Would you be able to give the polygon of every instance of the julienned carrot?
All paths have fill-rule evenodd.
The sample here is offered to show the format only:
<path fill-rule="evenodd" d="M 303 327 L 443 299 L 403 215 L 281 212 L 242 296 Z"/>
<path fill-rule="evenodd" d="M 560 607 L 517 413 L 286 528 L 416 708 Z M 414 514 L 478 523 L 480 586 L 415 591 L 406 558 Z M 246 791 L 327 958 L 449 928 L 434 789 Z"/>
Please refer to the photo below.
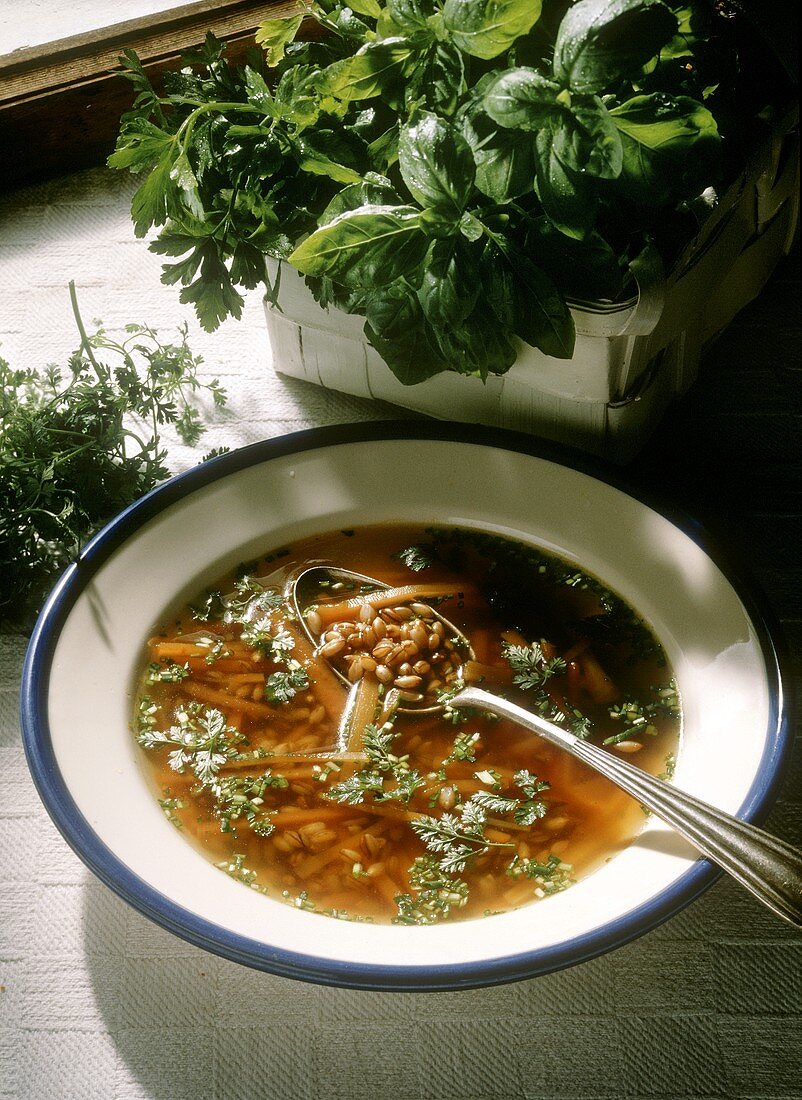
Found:
<path fill-rule="evenodd" d="M 309 808 L 287 808 L 281 809 L 270 819 L 276 828 L 296 828 L 314 822 L 343 820 L 350 817 L 364 816 L 364 809 L 361 805 L 353 806 L 343 805 L 324 806 Z"/>
<path fill-rule="evenodd" d="M 322 851 L 308 857 L 297 865 L 294 869 L 296 874 L 302 878 L 307 878 L 316 873 L 338 858 L 344 848 L 354 848 L 365 835 L 379 836 L 385 831 L 386 827 L 385 823 L 373 821 L 358 832 L 354 832 L 339 838 L 334 844 Z"/>
<path fill-rule="evenodd" d="M 192 643 L 180 642 L 157 641 L 150 643 L 150 655 L 157 660 L 170 660 L 182 662 L 191 658 L 205 657 L 209 654 L 210 650 Z"/>
<path fill-rule="evenodd" d="M 226 713 L 235 711 L 250 717 L 269 718 L 274 718 L 278 717 L 277 709 L 265 703 L 259 703 L 233 695 L 222 690 L 218 690 L 204 683 L 200 683 L 190 680 L 184 680 L 181 685 L 181 690 L 199 701 L 218 707 Z"/>
<path fill-rule="evenodd" d="M 404 890 L 396 884 L 386 872 L 381 873 L 370 876 L 370 881 L 385 902 L 391 905 L 395 903 L 395 899 L 400 895 L 404 894 Z"/>
<path fill-rule="evenodd" d="M 344 753 L 333 751 L 328 753 L 324 752 L 313 752 L 283 753 L 270 755 L 258 756 L 247 754 L 231 759 L 221 766 L 221 770 L 236 770 L 248 768 L 284 768 L 296 765 L 311 765 L 318 764 L 322 767 L 329 763 L 353 763 L 361 765 L 367 762 L 368 758 L 364 753 Z"/>
<path fill-rule="evenodd" d="M 204 657 L 192 657 L 187 660 L 178 663 L 186 664 L 193 673 L 215 678 L 219 678 L 228 673 L 243 673 L 252 668 L 255 662 L 242 657 L 218 658 L 209 663 Z"/>
<path fill-rule="evenodd" d="M 507 663 L 503 665 L 488 664 L 474 660 L 467 660 L 463 666 L 463 677 L 466 682 L 471 683 L 482 681 L 491 684 L 510 684 L 512 680 L 512 667 Z"/>
<path fill-rule="evenodd" d="M 314 693 L 318 702 L 323 705 L 331 721 L 338 721 L 342 712 L 345 700 L 343 684 L 331 669 L 327 663 L 316 658 L 313 646 L 291 621 L 286 621 L 286 629 L 294 638 L 293 657 L 309 672 L 314 683 Z"/>
<path fill-rule="evenodd" d="M 317 612 L 323 625 L 339 621 L 355 621 L 365 606 L 377 610 L 416 601 L 453 596 L 459 586 L 440 584 L 414 585 L 378 590 L 360 597 L 355 597 L 333 604 L 320 603 L 317 607 Z"/>
<path fill-rule="evenodd" d="M 576 662 L 581 670 L 583 685 L 593 701 L 597 703 L 609 703 L 620 697 L 620 692 L 617 686 L 607 674 L 590 649 L 588 648 L 576 657 Z"/>
<path fill-rule="evenodd" d="M 357 681 L 349 693 L 338 733 L 338 743 L 345 752 L 356 753 L 362 749 L 365 727 L 374 721 L 379 701 L 379 682 L 364 677 Z"/>

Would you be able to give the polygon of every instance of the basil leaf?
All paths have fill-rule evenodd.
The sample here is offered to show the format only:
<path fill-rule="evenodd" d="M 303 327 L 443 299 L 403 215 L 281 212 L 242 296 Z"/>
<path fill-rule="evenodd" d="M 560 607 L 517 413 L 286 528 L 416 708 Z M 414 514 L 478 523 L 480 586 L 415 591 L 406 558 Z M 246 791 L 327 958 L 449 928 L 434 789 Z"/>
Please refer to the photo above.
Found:
<path fill-rule="evenodd" d="M 554 226 L 570 238 L 583 239 L 590 233 L 594 225 L 599 199 L 592 191 L 589 180 L 577 172 L 573 172 L 566 168 L 556 151 L 553 130 L 546 128 L 536 136 L 537 164 L 536 174 L 538 196 L 545 212 Z"/>
<path fill-rule="evenodd" d="M 680 198 L 690 198 L 700 190 L 709 179 L 720 150 L 720 139 L 715 120 L 709 111 L 695 100 L 683 96 L 671 98 L 662 94 L 636 96 L 610 112 L 612 120 L 620 132 L 623 145 L 623 167 L 619 187 L 631 200 L 643 205 L 658 206 Z"/>
<path fill-rule="evenodd" d="M 399 142 L 399 165 L 403 179 L 415 199 L 424 207 L 430 207 L 439 212 L 460 217 L 472 192 L 475 170 L 470 148 L 455 126 L 430 113 L 422 114 L 413 124 L 402 127 Z"/>
<path fill-rule="evenodd" d="M 499 127 L 492 118 L 477 105 L 465 113 L 462 120 L 462 132 L 471 148 L 476 168 L 475 182 L 477 189 L 496 202 L 502 203 L 532 192 L 535 174 L 534 144 L 530 135 Z"/>
<path fill-rule="evenodd" d="M 520 35 L 527 34 L 540 16 L 541 6 L 540 0 L 446 0 L 443 10 L 444 25 L 458 47 L 470 55 L 484 59 L 491 59 L 506 51 Z"/>
<path fill-rule="evenodd" d="M 623 270 L 616 254 L 598 232 L 593 232 L 583 241 L 569 239 L 551 224 L 547 218 L 541 217 L 530 223 L 526 244 L 528 254 L 537 258 L 537 263 L 560 288 L 562 292 L 572 298 L 586 301 L 603 300 L 614 300 L 621 294 L 623 287 Z"/>
<path fill-rule="evenodd" d="M 426 257 L 418 294 L 426 318 L 434 326 L 449 326 L 463 322 L 473 310 L 479 294 L 480 282 L 474 269 L 466 242 L 458 236 L 433 242 Z"/>
<path fill-rule="evenodd" d="M 382 9 L 377 0 L 348 0 L 348 7 L 356 13 L 370 18 L 377 19 L 381 13 Z"/>
<path fill-rule="evenodd" d="M 482 255 L 483 286 L 487 301 L 502 325 L 529 344 L 556 358 L 570 358 L 573 353 L 575 334 L 573 320 L 566 304 L 549 277 L 518 249 L 510 249 L 503 254 L 491 243 Z"/>
<path fill-rule="evenodd" d="M 527 67 L 519 67 L 504 72 L 488 83 L 484 94 L 483 105 L 488 115 L 503 127 L 513 129 L 537 130 L 548 124 L 562 108 L 557 98 L 561 91 L 560 86 L 541 75 L 537 70 Z"/>
<path fill-rule="evenodd" d="M 345 212 L 352 211 L 364 206 L 392 206 L 401 204 L 401 199 L 386 178 L 369 173 L 363 180 L 345 187 L 335 195 L 318 220 L 318 224 L 322 226 L 329 223 Z"/>
<path fill-rule="evenodd" d="M 449 365 L 439 350 L 433 331 L 426 321 L 421 306 L 413 289 L 404 281 L 382 288 L 370 298 L 366 310 L 365 336 L 384 360 L 401 383 L 405 385 L 416 384 L 448 369 Z"/>
<path fill-rule="evenodd" d="M 269 66 L 275 66 L 284 58 L 286 46 L 293 41 L 303 19 L 302 15 L 282 18 L 269 19 L 261 23 L 257 29 L 255 36 L 256 44 L 261 45 L 266 54 L 266 61 Z"/>
<path fill-rule="evenodd" d="M 677 19 L 660 0 L 580 0 L 568 10 L 560 25 L 555 45 L 553 71 L 557 80 L 577 91 L 598 92 L 610 88 L 620 80 L 635 72 L 658 53 L 663 45 L 673 38 L 677 30 Z"/>
<path fill-rule="evenodd" d="M 554 152 L 568 169 L 600 178 L 612 179 L 620 174 L 623 157 L 621 139 L 611 116 L 598 97 L 571 93 L 569 105 L 562 109 L 552 122 L 552 137 Z"/>
<path fill-rule="evenodd" d="M 508 332 L 498 324 L 486 306 L 480 303 L 463 324 L 444 327 L 434 331 L 441 351 L 450 369 L 464 375 L 475 376 L 485 380 L 489 374 L 503 374 L 512 366 L 516 357 L 516 347 Z"/>
<path fill-rule="evenodd" d="M 568 359 L 572 358 L 575 342 L 575 330 L 572 316 L 563 298 L 549 277 L 523 254 L 519 252 L 514 258 L 512 267 L 518 294 L 519 309 L 517 322 L 514 331 L 519 337 L 552 357 Z"/>
<path fill-rule="evenodd" d="M 350 288 L 387 285 L 418 267 L 426 252 L 428 241 L 420 227 L 420 211 L 412 207 L 398 206 L 368 206 L 344 213 L 314 232 L 296 248 L 289 258 L 289 262 L 305 275 L 326 276 Z"/>
<path fill-rule="evenodd" d="M 386 11 L 389 17 L 397 27 L 401 28 L 406 32 L 424 31 L 428 29 L 428 20 L 435 13 L 434 4 L 429 0 L 387 0 Z"/>
<path fill-rule="evenodd" d="M 318 87 L 321 93 L 348 102 L 369 98 L 381 95 L 402 76 L 415 51 L 410 41 L 402 36 L 367 43 L 355 55 L 333 63 L 322 71 L 318 80 Z"/>
<path fill-rule="evenodd" d="M 430 47 L 417 58 L 415 67 L 410 74 L 405 91 L 406 104 L 419 104 L 424 107 L 434 109 L 447 116 L 453 115 L 466 88 L 465 67 L 463 54 L 451 43 L 434 41 Z"/>

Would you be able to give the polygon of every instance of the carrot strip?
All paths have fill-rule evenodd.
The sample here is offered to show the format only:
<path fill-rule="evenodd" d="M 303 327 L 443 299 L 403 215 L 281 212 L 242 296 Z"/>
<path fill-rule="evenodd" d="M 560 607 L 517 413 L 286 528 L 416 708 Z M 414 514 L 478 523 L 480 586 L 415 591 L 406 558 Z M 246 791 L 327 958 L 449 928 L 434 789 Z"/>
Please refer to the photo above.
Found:
<path fill-rule="evenodd" d="M 231 759 L 221 766 L 221 770 L 236 769 L 263 766 L 268 768 L 317 763 L 323 765 L 329 763 L 343 763 L 347 762 L 360 763 L 366 762 L 368 758 L 364 753 L 320 752 L 300 753 L 284 753 L 261 756 L 254 756 L 247 754 Z"/>
<path fill-rule="evenodd" d="M 338 720 L 342 712 L 344 704 L 344 691 L 342 683 L 326 662 L 315 656 L 314 648 L 308 640 L 292 622 L 286 621 L 286 630 L 291 633 L 294 640 L 293 655 L 305 668 L 310 675 L 314 693 L 319 703 L 323 705 L 330 719 L 334 721 Z"/>
<path fill-rule="evenodd" d="M 303 860 L 293 869 L 299 878 L 307 878 L 316 873 L 338 858 L 344 847 L 353 848 L 366 833 L 378 836 L 387 828 L 384 823 L 374 821 L 359 831 L 340 838 L 330 847 Z"/>
<path fill-rule="evenodd" d="M 320 821 L 335 821 L 357 816 L 363 816 L 365 809 L 361 806 L 334 805 L 309 808 L 295 808 L 289 807 L 281 809 L 271 820 L 274 825 L 279 828 L 296 828 L 309 823 Z"/>
<path fill-rule="evenodd" d="M 376 610 L 414 601 L 454 596 L 456 586 L 441 584 L 413 585 L 379 590 L 360 597 L 355 597 L 333 604 L 320 603 L 317 607 L 317 612 L 324 625 L 339 621 L 355 621 L 365 606 Z"/>
<path fill-rule="evenodd" d="M 390 904 L 394 904 L 396 897 L 404 893 L 404 890 L 397 885 L 386 872 L 375 875 L 372 875 L 370 880 L 373 885 L 384 901 Z"/>
<path fill-rule="evenodd" d="M 149 642 L 151 656 L 157 659 L 166 659 L 180 661 L 195 657 L 204 657 L 209 654 L 210 650 L 192 643 L 170 642 L 160 642 Z"/>
<path fill-rule="evenodd" d="M 577 657 L 576 662 L 580 667 L 584 686 L 593 701 L 597 703 L 609 703 L 620 697 L 620 692 L 618 688 L 604 670 L 590 649 L 587 649 Z"/>
<path fill-rule="evenodd" d="M 463 666 L 463 678 L 468 683 L 483 681 L 493 684 L 512 684 L 512 670 L 509 664 L 502 665 L 493 665 L 474 660 L 467 660 Z"/>
<path fill-rule="evenodd" d="M 228 708 L 228 712 L 237 712 L 251 717 L 274 718 L 278 717 L 276 709 L 264 703 L 257 703 L 208 686 L 207 684 L 185 680 L 180 685 L 183 692 L 198 700 L 220 708 Z"/>
<path fill-rule="evenodd" d="M 338 744 L 343 750 L 353 754 L 361 750 L 366 726 L 374 721 L 379 699 L 379 682 L 364 677 L 356 682 L 348 697 L 338 733 Z"/>

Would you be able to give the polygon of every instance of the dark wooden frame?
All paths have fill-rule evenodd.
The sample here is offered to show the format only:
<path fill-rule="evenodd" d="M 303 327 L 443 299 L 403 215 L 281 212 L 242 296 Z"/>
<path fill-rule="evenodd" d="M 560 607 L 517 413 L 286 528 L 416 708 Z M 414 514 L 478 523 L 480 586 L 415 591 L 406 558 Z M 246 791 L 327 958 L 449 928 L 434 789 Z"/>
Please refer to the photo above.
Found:
<path fill-rule="evenodd" d="M 0 135 L 5 160 L 0 177 L 0 190 L 102 163 L 113 148 L 121 114 L 130 107 L 133 97 L 131 84 L 120 75 L 119 54 L 126 48 L 136 49 L 150 78 L 157 82 L 164 71 L 175 67 L 181 51 L 202 43 L 208 30 L 229 43 L 229 57 L 238 61 L 253 44 L 254 31 L 263 19 L 294 13 L 298 9 L 292 0 L 202 0 L 152 16 L 128 21 L 0 57 Z"/>

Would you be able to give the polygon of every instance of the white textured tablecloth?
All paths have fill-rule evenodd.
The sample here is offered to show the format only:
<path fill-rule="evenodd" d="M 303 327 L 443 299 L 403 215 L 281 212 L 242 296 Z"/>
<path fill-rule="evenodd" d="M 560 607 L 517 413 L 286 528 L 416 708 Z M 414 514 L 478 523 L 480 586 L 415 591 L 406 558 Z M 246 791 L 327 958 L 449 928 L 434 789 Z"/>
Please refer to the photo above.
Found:
<path fill-rule="evenodd" d="M 208 955 L 152 925 L 93 878 L 58 835 L 33 790 L 20 744 L 17 697 L 25 640 L 0 636 L 0 1099 L 5 1100 L 253 1100 L 263 1097 L 385 1098 L 541 1098 L 547 1100 L 647 1097 L 788 1099 L 801 1096 L 800 1025 L 802 940 L 730 883 L 722 880 L 686 911 L 643 939 L 601 958 L 555 975 L 496 989 L 440 994 L 381 994 L 321 988 L 261 974 Z M 130 321 L 145 321 L 168 335 L 183 318 L 190 324 L 190 343 L 229 390 L 229 407 L 217 414 L 202 446 L 239 445 L 306 427 L 399 415 L 398 411 L 277 377 L 270 368 L 259 297 L 253 292 L 240 323 L 228 323 L 212 336 L 202 333 L 174 290 L 159 284 L 159 262 L 131 232 L 128 211 L 131 180 L 98 169 L 0 198 L 0 356 L 19 366 L 62 361 L 77 344 L 66 286 L 75 279 L 85 320 L 101 317 L 112 334 Z M 769 823 L 787 836 L 787 822 L 800 813 L 798 767 Z M 176 472 L 194 461 L 189 452 L 173 445 L 170 456 Z"/>

